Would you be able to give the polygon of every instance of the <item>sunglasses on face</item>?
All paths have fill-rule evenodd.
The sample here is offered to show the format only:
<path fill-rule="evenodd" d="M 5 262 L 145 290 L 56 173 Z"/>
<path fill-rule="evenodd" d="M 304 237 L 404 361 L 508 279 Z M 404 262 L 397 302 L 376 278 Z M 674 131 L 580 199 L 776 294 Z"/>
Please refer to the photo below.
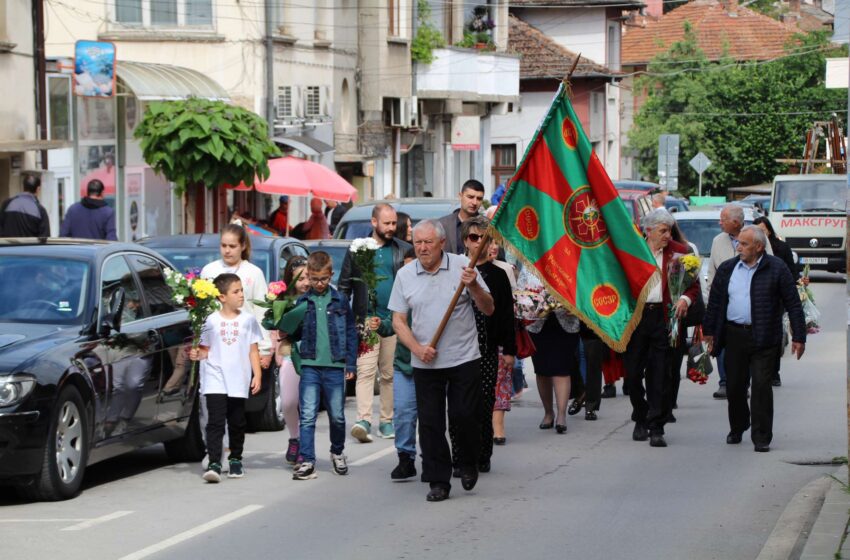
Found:
<path fill-rule="evenodd" d="M 468 239 L 474 242 L 478 242 L 482 239 L 483 239 L 484 235 L 480 234 L 473 233 L 469 233 L 467 236 Z"/>

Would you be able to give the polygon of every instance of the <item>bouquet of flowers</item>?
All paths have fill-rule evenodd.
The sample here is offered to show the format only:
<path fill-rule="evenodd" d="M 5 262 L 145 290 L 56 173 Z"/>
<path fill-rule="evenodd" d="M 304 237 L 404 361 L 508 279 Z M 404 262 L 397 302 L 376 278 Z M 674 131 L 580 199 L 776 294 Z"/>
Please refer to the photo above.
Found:
<path fill-rule="evenodd" d="M 198 348 L 206 319 L 214 312 L 220 308 L 220 303 L 217 299 L 220 293 L 213 283 L 200 277 L 200 269 L 196 268 L 184 275 L 172 269 L 165 269 L 164 274 L 166 283 L 172 291 L 172 301 L 176 304 L 187 309 L 189 316 L 191 329 L 193 334 L 192 343 L 192 349 Z M 189 385 L 193 386 L 197 363 L 193 362 L 190 370 Z"/>
<path fill-rule="evenodd" d="M 811 335 L 819 332 L 820 328 L 819 324 L 820 312 L 816 306 L 813 294 L 808 285 L 808 279 L 810 271 L 808 263 L 804 269 L 802 278 L 797 283 L 797 287 L 804 313 L 807 331 Z"/>
<path fill-rule="evenodd" d="M 709 354 L 707 350 L 707 346 L 702 338 L 701 327 L 696 327 L 694 334 L 692 345 L 688 352 L 687 371 L 687 378 L 693 382 L 702 385 L 706 384 L 709 375 L 713 369 L 711 363 Z"/>
<path fill-rule="evenodd" d="M 378 275 L 375 270 L 375 256 L 380 247 L 375 239 L 371 237 L 353 239 L 349 249 L 355 264 L 360 273 L 360 277 L 352 277 L 352 280 L 360 282 L 366 286 L 368 299 L 366 316 L 363 323 L 358 324 L 359 341 L 358 355 L 364 354 L 372 350 L 379 341 L 377 332 L 371 328 L 367 322 L 368 318 L 375 316 L 375 311 L 377 304 L 377 293 L 376 289 L 379 282 L 386 278 Z"/>
<path fill-rule="evenodd" d="M 542 285 L 538 286 L 530 286 L 523 289 L 514 291 L 514 300 L 515 316 L 524 321 L 528 322 L 546 318 L 549 314 L 558 309 L 564 306 L 549 293 Z"/>
<path fill-rule="evenodd" d="M 286 295 L 287 287 L 286 283 L 282 281 L 277 281 L 268 283 L 267 293 L 264 296 L 264 300 L 252 300 L 253 305 L 266 309 L 263 320 L 263 326 L 268 330 L 274 330 L 277 325 L 284 314 L 293 308 L 295 304 L 296 297 Z M 292 280 L 297 283 L 298 275 Z"/>
<path fill-rule="evenodd" d="M 668 289 L 670 293 L 671 302 L 670 317 L 670 345 L 675 348 L 678 344 L 680 324 L 675 312 L 676 310 L 676 304 L 686 290 L 698 276 L 701 266 L 701 261 L 699 257 L 695 255 L 689 254 L 680 256 L 671 260 L 668 266 Z"/>

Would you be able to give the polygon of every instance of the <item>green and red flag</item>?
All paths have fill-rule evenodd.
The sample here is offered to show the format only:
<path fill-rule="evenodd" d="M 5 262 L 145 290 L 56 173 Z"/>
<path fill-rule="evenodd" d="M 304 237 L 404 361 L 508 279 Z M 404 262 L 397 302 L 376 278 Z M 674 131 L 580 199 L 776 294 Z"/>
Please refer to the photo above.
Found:
<path fill-rule="evenodd" d="M 566 85 L 562 84 L 515 173 L 492 221 L 497 237 L 532 269 L 556 298 L 590 327 L 615 351 L 623 352 L 640 319 L 647 294 L 659 280 L 656 263 L 645 241 L 634 226 L 631 217 L 586 136 L 568 98 Z"/>

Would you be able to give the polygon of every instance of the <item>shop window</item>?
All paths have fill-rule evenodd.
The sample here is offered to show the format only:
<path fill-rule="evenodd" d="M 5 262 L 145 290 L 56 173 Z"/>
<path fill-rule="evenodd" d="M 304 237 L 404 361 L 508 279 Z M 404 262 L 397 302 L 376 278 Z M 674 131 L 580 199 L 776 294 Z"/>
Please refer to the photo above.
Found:
<path fill-rule="evenodd" d="M 159 27 L 173 28 L 178 27 L 209 27 L 213 25 L 212 8 L 213 0 L 114 0 L 114 11 L 115 21 L 125 26 Z"/>

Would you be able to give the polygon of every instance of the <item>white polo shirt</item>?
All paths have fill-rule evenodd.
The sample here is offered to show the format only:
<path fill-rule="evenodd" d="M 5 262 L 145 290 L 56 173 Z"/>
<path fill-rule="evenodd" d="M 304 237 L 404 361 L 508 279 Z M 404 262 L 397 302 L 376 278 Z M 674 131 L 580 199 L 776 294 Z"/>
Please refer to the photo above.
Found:
<path fill-rule="evenodd" d="M 433 273 L 425 271 L 418 259 L 407 264 L 398 271 L 388 305 L 390 311 L 411 314 L 411 326 L 414 337 L 420 344 L 427 345 L 435 333 L 460 281 L 463 269 L 468 266 L 469 260 L 466 256 L 451 254 L 443 251 L 442 261 L 439 268 Z M 436 359 L 428 364 L 424 363 L 412 354 L 411 363 L 413 367 L 423 369 L 442 369 L 456 366 L 480 358 L 477 330 L 472 305 L 472 299 L 468 289 L 464 289 L 438 343 Z M 479 286 L 489 293 L 487 286 L 479 275 L 475 278 Z"/>

